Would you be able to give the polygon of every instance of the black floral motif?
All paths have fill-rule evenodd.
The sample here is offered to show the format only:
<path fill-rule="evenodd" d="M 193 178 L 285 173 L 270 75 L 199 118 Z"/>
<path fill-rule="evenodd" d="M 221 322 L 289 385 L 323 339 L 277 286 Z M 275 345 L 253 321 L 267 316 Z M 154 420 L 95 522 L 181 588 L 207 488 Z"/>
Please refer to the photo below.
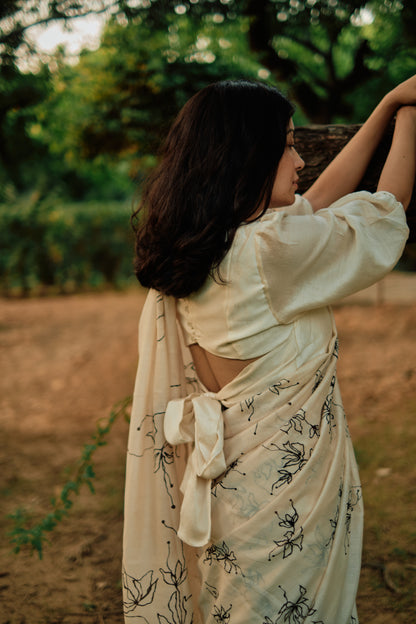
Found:
<path fill-rule="evenodd" d="M 335 512 L 334 517 L 329 520 L 332 530 L 330 537 L 327 543 L 326 542 L 326 547 L 330 545 L 333 541 L 335 537 L 336 532 L 339 520 L 339 515 L 341 502 L 343 491 L 343 481 L 341 478 L 338 494 L 338 500 L 337 507 Z"/>
<path fill-rule="evenodd" d="M 158 427 L 156 421 L 157 417 L 162 416 L 165 412 L 157 412 L 153 414 L 149 414 L 145 415 L 141 421 L 139 426 L 137 427 L 137 431 L 141 431 L 145 424 L 149 427 L 149 430 L 145 433 L 144 437 L 149 438 L 152 442 L 148 447 L 144 449 L 144 451 L 152 449 L 155 443 L 158 431 Z M 143 455 L 135 455 L 140 457 Z"/>
<path fill-rule="evenodd" d="M 170 489 L 173 488 L 173 484 L 169 474 L 167 466 L 173 464 L 174 460 L 174 452 L 170 444 L 169 445 L 166 441 L 161 448 L 154 448 L 154 471 L 155 475 L 160 469 L 163 474 L 163 478 L 167 494 L 170 500 L 172 509 L 176 508 L 175 507 Z"/>
<path fill-rule="evenodd" d="M 295 431 L 300 434 L 304 434 L 304 428 L 307 427 L 308 431 L 309 438 L 313 438 L 314 436 L 319 437 L 320 433 L 320 428 L 319 424 L 313 426 L 306 418 L 306 413 L 304 409 L 300 409 L 293 417 L 291 417 L 285 426 L 280 429 L 285 433 L 288 434 L 291 429 Z"/>
<path fill-rule="evenodd" d="M 321 418 L 326 420 L 329 427 L 329 432 L 332 436 L 332 430 L 336 425 L 334 415 L 332 410 L 333 404 L 333 395 L 336 381 L 336 377 L 334 375 L 331 380 L 330 389 L 329 393 L 325 399 L 321 412 Z"/>
<path fill-rule="evenodd" d="M 151 423 L 151 429 L 144 435 L 152 440 L 148 447 L 144 448 L 142 453 L 134 453 L 129 450 L 129 454 L 141 458 L 148 451 L 153 451 L 154 471 L 155 474 L 161 470 L 163 474 L 163 478 L 166 491 L 171 503 L 171 507 L 175 508 L 171 492 L 173 484 L 168 472 L 168 466 L 173 464 L 175 453 L 171 446 L 165 440 L 160 448 L 155 448 L 156 438 L 158 431 L 156 421 L 156 417 L 164 414 L 164 412 L 159 412 L 152 415 L 147 415 L 142 419 L 141 423 L 137 429 L 140 431 L 144 424 L 148 419 Z"/>
<path fill-rule="evenodd" d="M 299 596 L 295 602 L 290 601 L 285 590 L 279 585 L 279 587 L 282 591 L 284 596 L 285 602 L 280 609 L 275 619 L 273 620 L 268 616 L 263 619 L 263 624 L 278 624 L 283 622 L 286 624 L 304 624 L 307 618 L 308 619 L 316 613 L 316 609 L 314 609 L 309 605 L 309 601 L 306 597 L 307 592 L 306 588 L 299 584 Z M 322 621 L 310 620 L 310 624 L 324 624 Z"/>
<path fill-rule="evenodd" d="M 305 455 L 305 448 L 303 444 L 299 442 L 292 442 L 288 441 L 281 447 L 275 443 L 271 443 L 269 446 L 263 445 L 267 450 L 275 452 L 278 451 L 286 453 L 282 458 L 283 467 L 276 472 L 279 474 L 279 478 L 271 485 L 271 494 L 285 483 L 290 483 L 294 475 L 302 469 L 308 460 Z M 293 470 L 287 470 L 287 468 L 293 468 Z"/>
<path fill-rule="evenodd" d="M 276 510 L 275 513 L 279 519 L 279 526 L 289 529 L 284 534 L 284 539 L 278 540 L 273 540 L 276 546 L 276 547 L 271 550 L 268 557 L 269 561 L 278 554 L 283 547 L 283 560 L 293 553 L 295 546 L 302 552 L 303 536 L 303 526 L 297 533 L 296 524 L 299 518 L 299 517 L 292 500 L 290 502 L 292 509 L 292 513 L 288 512 L 282 518 Z"/>
<path fill-rule="evenodd" d="M 286 379 L 281 379 L 274 384 L 269 387 L 268 390 L 274 394 L 279 395 L 281 391 L 299 385 L 299 381 L 293 384 L 290 383 L 290 380 Z"/>
<path fill-rule="evenodd" d="M 242 574 L 241 567 L 237 564 L 237 560 L 234 551 L 230 551 L 228 545 L 223 541 L 220 547 L 214 544 L 209 547 L 205 552 L 205 557 L 204 562 L 208 562 L 210 566 L 214 560 L 219 562 L 223 565 L 225 572 L 229 573 L 233 572 L 236 574 Z"/>
<path fill-rule="evenodd" d="M 292 466 L 296 467 L 298 471 L 301 470 L 308 460 L 305 457 L 305 449 L 303 443 L 296 443 L 287 442 L 283 444 L 283 449 L 278 450 L 285 450 L 286 454 L 283 458 L 285 468 Z"/>
<path fill-rule="evenodd" d="M 349 490 L 347 504 L 347 510 L 345 520 L 345 528 L 344 551 L 346 555 L 348 551 L 350 544 L 351 528 L 351 524 L 352 516 L 354 509 L 358 503 L 361 499 L 361 486 L 352 486 Z"/>
<path fill-rule="evenodd" d="M 214 606 L 214 610 L 212 614 L 214 618 L 215 622 L 223 622 L 228 623 L 230 620 L 230 612 L 232 608 L 232 604 L 231 603 L 229 607 L 230 608 L 226 609 L 221 605 L 219 609 L 215 604 Z"/>
<path fill-rule="evenodd" d="M 192 624 L 192 620 L 189 620 L 188 616 L 188 612 L 186 608 L 186 603 L 189 598 L 183 597 L 177 590 L 171 594 L 168 604 L 168 608 L 170 613 L 169 619 L 165 616 L 161 614 L 157 614 L 159 624 L 185 624 L 188 620 L 190 624 Z"/>
<path fill-rule="evenodd" d="M 303 433 L 303 426 L 305 421 L 305 417 L 306 411 L 301 409 L 292 417 L 291 417 L 287 424 L 280 429 L 287 434 L 292 428 L 298 433 Z"/>
<path fill-rule="evenodd" d="M 312 389 L 312 394 L 318 388 L 324 377 L 321 370 L 319 369 L 318 369 L 315 374 L 315 378 L 314 385 Z"/>
<path fill-rule="evenodd" d="M 167 540 L 168 552 L 164 568 L 159 568 L 164 584 L 173 588 L 168 603 L 169 617 L 158 613 L 158 620 L 159 624 L 192 624 L 192 611 L 187 611 L 187 603 L 191 596 L 189 595 L 184 595 L 183 591 L 181 587 L 188 578 L 188 574 L 182 544 L 182 554 L 181 558 L 172 557 L 171 542 Z M 165 527 L 176 533 L 175 529 L 167 524 L 166 522 L 162 521 Z"/>
<path fill-rule="evenodd" d="M 214 598 L 218 598 L 219 593 L 218 592 L 217 588 L 215 586 L 211 585 L 207 582 L 205 582 L 205 586 L 207 590 Z"/>
<path fill-rule="evenodd" d="M 133 614 L 139 608 L 152 603 L 158 582 L 158 579 L 153 581 L 153 570 L 147 571 L 141 578 L 137 579 L 131 576 L 123 569 L 123 576 L 124 598 L 123 602 L 124 614 L 127 615 Z"/>
<path fill-rule="evenodd" d="M 318 424 L 313 425 L 309 423 L 308 422 L 309 428 L 309 437 L 312 438 L 316 436 L 316 437 L 320 437 L 320 425 Z"/>
<path fill-rule="evenodd" d="M 337 337 L 335 340 L 333 353 L 331 354 L 336 358 L 338 358 L 339 352 L 339 340 Z"/>
<path fill-rule="evenodd" d="M 278 479 L 272 484 L 271 489 L 271 495 L 276 490 L 280 488 L 282 485 L 291 483 L 293 476 L 292 472 L 289 471 L 285 469 L 281 469 L 277 471 L 278 475 L 280 475 Z"/>
<path fill-rule="evenodd" d="M 247 410 L 249 412 L 248 421 L 251 421 L 251 419 L 254 414 L 255 410 L 254 406 L 255 398 L 254 396 L 248 398 L 241 402 L 240 401 L 240 406 L 241 412 L 243 412 Z"/>
<path fill-rule="evenodd" d="M 163 468 L 166 465 L 172 464 L 174 460 L 174 453 L 171 445 L 165 442 L 161 448 L 155 449 L 154 456 L 155 468 L 154 473 L 158 472 L 158 470 Z"/>
<path fill-rule="evenodd" d="M 163 579 L 166 584 L 171 585 L 177 588 L 186 580 L 187 576 L 187 569 L 182 561 L 178 560 L 175 565 L 174 569 L 170 568 L 168 563 L 167 570 L 160 568 Z"/>
<path fill-rule="evenodd" d="M 302 527 L 299 534 L 297 535 L 291 531 L 287 531 L 284 535 L 284 539 L 278 541 L 274 540 L 276 546 L 269 554 L 269 561 L 278 554 L 273 551 L 279 550 L 283 547 L 283 560 L 293 554 L 294 548 L 297 547 L 301 552 L 302 548 L 303 538 L 303 528 Z"/>
<path fill-rule="evenodd" d="M 308 460 L 305 457 L 305 449 L 302 443 L 295 442 L 293 443 L 289 441 L 283 444 L 283 448 L 278 447 L 280 451 L 285 451 L 286 453 L 283 457 L 284 462 L 283 467 L 286 468 L 292 466 L 296 467 L 298 471 L 301 470 Z"/>
<path fill-rule="evenodd" d="M 215 497 L 217 497 L 217 491 L 218 487 L 223 488 L 221 489 L 228 490 L 237 491 L 237 487 L 228 486 L 224 485 L 222 478 L 220 481 L 218 481 L 212 485 L 211 494 Z"/>
<path fill-rule="evenodd" d="M 226 470 L 217 480 L 213 482 L 212 489 L 212 495 L 216 497 L 217 495 L 217 488 L 220 487 L 226 490 L 232 490 L 237 491 L 237 488 L 224 485 L 224 481 L 230 472 L 234 471 L 242 476 L 246 476 L 246 473 L 238 470 L 238 466 L 241 461 L 241 458 L 237 458 L 237 459 L 230 463 Z M 243 455 L 243 453 L 240 454 Z"/>

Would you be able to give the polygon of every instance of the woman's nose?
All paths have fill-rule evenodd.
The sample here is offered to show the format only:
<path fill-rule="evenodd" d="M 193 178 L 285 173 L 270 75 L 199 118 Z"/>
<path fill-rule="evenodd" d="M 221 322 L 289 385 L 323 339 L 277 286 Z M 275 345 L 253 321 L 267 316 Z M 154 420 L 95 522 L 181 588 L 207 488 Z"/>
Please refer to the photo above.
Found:
<path fill-rule="evenodd" d="M 299 171 L 303 169 L 305 165 L 305 163 L 298 153 L 296 153 L 297 157 L 297 160 L 295 166 L 296 170 Z"/>

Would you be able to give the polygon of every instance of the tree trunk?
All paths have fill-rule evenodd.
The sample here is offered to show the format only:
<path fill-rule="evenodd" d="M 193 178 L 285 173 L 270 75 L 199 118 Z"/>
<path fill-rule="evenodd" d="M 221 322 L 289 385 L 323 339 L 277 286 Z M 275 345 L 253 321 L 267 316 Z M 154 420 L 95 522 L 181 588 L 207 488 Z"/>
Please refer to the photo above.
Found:
<path fill-rule="evenodd" d="M 305 161 L 305 167 L 301 174 L 299 192 L 305 192 L 324 169 L 348 141 L 359 130 L 360 124 L 354 125 L 311 125 L 296 128 L 296 146 L 297 150 Z M 385 134 L 364 176 L 356 190 L 367 190 L 371 192 L 375 192 L 380 174 L 391 144 L 394 126 L 391 124 Z M 409 243 L 416 243 L 416 185 L 413 191 L 412 199 L 407 214 L 407 218 L 410 229 Z"/>

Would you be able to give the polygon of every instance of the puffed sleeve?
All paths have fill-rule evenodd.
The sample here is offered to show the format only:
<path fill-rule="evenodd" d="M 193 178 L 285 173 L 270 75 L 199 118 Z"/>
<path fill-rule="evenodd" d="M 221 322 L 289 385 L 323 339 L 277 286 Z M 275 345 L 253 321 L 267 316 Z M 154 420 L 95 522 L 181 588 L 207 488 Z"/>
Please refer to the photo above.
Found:
<path fill-rule="evenodd" d="M 342 298 L 369 286 L 379 280 L 394 267 L 402 253 L 408 233 L 403 207 L 392 194 L 385 192 L 372 193 L 361 191 L 345 196 L 327 208 L 312 214 L 304 202 L 293 212 L 279 211 L 264 221 L 256 233 L 255 241 L 257 262 L 270 308 L 280 323 L 290 322 L 298 315 L 308 310 L 329 305 Z"/>

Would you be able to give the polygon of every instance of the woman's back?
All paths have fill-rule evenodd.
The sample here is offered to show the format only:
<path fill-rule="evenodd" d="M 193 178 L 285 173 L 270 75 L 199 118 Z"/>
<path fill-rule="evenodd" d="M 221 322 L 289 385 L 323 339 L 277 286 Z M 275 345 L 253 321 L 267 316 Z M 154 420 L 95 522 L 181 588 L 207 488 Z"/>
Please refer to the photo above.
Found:
<path fill-rule="evenodd" d="M 326 308 L 342 296 L 346 296 L 380 279 L 394 266 L 401 254 L 406 226 L 400 204 L 388 193 L 355 193 L 326 210 L 314 215 L 308 202 L 298 196 L 294 205 L 277 210 L 270 210 L 259 220 L 241 226 L 237 231 L 231 248 L 219 268 L 224 284 L 209 277 L 200 291 L 177 301 L 178 317 L 184 334 L 185 344 L 192 345 L 195 367 L 208 390 L 217 390 L 234 377 L 250 361 L 274 349 L 280 351 L 282 363 L 290 375 L 310 357 L 325 351 L 333 332 L 331 316 Z"/>

